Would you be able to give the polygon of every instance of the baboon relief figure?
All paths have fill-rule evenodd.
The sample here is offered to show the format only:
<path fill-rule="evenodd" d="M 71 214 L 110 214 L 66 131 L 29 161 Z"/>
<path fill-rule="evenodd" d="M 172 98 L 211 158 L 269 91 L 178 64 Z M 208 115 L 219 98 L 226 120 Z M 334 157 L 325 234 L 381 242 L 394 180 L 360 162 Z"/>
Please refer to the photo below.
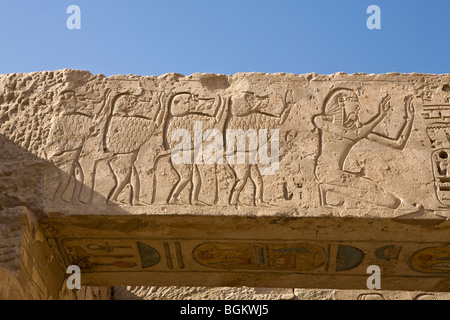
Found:
<path fill-rule="evenodd" d="M 182 163 L 178 163 L 171 158 L 170 162 L 178 176 L 178 180 L 174 185 L 167 200 L 168 204 L 182 204 L 179 198 L 182 191 L 191 183 L 192 187 L 190 197 L 190 205 L 208 205 L 199 200 L 201 188 L 201 176 L 198 165 L 194 158 L 197 150 L 194 150 L 195 143 L 194 139 L 202 139 L 198 147 L 202 148 L 202 145 L 204 141 L 203 132 L 211 132 L 219 126 L 223 113 L 226 108 L 227 100 L 218 95 L 214 97 L 198 97 L 197 95 L 187 92 L 182 92 L 174 95 L 169 101 L 168 116 L 164 130 L 164 146 L 168 155 L 180 143 L 174 138 L 174 134 L 185 132 L 185 137 L 180 136 L 176 138 L 187 139 L 186 143 L 189 145 L 183 150 L 190 153 L 190 160 Z M 200 133 L 200 137 L 195 137 L 194 126 L 199 124 L 202 126 Z M 223 131 L 223 127 L 217 130 Z"/>
<path fill-rule="evenodd" d="M 107 102 L 110 111 L 104 113 L 101 123 L 83 145 L 78 162 L 82 170 L 84 184 L 80 199 L 83 203 L 92 203 L 93 194 L 98 165 L 100 161 L 107 161 L 115 180 L 115 185 L 107 197 L 107 203 L 114 203 L 127 184 L 131 185 L 129 203 L 133 205 L 140 205 L 140 180 L 135 164 L 140 149 L 154 134 L 161 125 L 164 118 L 164 94 L 159 92 L 153 92 L 151 97 L 144 102 L 139 96 L 126 92 L 115 96 L 111 101 Z M 132 110 L 144 109 L 152 111 L 153 116 L 134 115 Z"/>
<path fill-rule="evenodd" d="M 252 92 L 244 92 L 232 97 L 230 105 L 229 119 L 227 119 L 226 130 L 232 129 L 235 132 L 242 132 L 246 139 L 246 133 L 254 133 L 253 144 L 251 135 L 249 138 L 248 149 L 242 150 L 237 150 L 234 144 L 234 137 L 230 138 L 227 133 L 226 144 L 227 153 L 232 152 L 239 157 L 239 153 L 245 157 L 244 163 L 239 163 L 236 161 L 230 165 L 235 175 L 236 180 L 231 192 L 230 199 L 230 204 L 236 207 L 239 203 L 239 197 L 249 179 L 253 182 L 255 189 L 253 197 L 253 205 L 260 206 L 270 206 L 263 199 L 264 186 L 260 168 L 257 162 L 253 163 L 249 159 L 250 153 L 259 154 L 260 148 L 267 148 L 267 141 L 275 142 L 271 136 L 272 129 L 278 129 L 287 119 L 290 113 L 293 103 L 292 91 L 288 90 L 283 97 L 279 97 L 274 101 L 268 96 L 259 96 Z M 267 130 L 268 139 L 264 145 L 256 143 L 256 133 L 261 129 Z M 272 110 L 280 110 L 278 114 Z M 277 135 L 274 139 L 278 141 L 279 137 Z"/>

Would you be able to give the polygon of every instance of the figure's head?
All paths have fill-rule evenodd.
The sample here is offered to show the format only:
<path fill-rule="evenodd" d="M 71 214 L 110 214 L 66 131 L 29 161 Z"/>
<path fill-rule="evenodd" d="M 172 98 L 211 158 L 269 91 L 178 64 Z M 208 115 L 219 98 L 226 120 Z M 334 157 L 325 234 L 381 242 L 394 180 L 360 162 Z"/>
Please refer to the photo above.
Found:
<path fill-rule="evenodd" d="M 259 96 L 252 92 L 247 92 L 246 94 L 248 98 L 245 100 L 249 101 L 250 104 L 252 109 L 259 110 L 265 109 L 269 106 L 269 102 L 270 102 L 269 96 Z"/>
<path fill-rule="evenodd" d="M 117 115 L 126 116 L 127 116 L 130 111 L 133 107 L 135 107 L 138 102 L 138 98 L 132 95 L 128 94 L 123 94 L 118 97 L 117 98 L 114 104 L 113 110 L 113 114 Z"/>
<path fill-rule="evenodd" d="M 192 107 L 192 95 L 189 93 L 180 93 L 175 95 L 172 99 L 171 104 L 171 108 L 172 114 L 177 115 L 181 115 L 190 111 L 191 111 Z"/>
<path fill-rule="evenodd" d="M 358 97 L 354 91 L 350 89 L 340 88 L 331 92 L 325 100 L 324 105 L 324 112 L 328 119 L 334 123 L 344 126 L 348 127 L 352 127 L 354 125 L 359 126 L 359 112 L 361 108 L 361 104 Z"/>

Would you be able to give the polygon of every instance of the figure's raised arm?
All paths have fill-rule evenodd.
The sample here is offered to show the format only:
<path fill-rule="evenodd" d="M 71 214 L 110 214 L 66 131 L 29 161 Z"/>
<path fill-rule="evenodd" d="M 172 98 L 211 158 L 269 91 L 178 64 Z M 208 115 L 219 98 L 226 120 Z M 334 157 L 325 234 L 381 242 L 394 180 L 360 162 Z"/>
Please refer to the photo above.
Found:
<path fill-rule="evenodd" d="M 218 101 L 218 105 L 219 105 L 214 116 L 215 118 L 215 122 L 218 123 L 219 123 L 222 118 L 225 109 L 228 104 L 228 100 L 230 100 L 226 97 L 223 97 L 219 96 L 216 98 L 220 101 Z"/>
<path fill-rule="evenodd" d="M 378 106 L 378 114 L 371 119 L 359 128 L 348 128 L 344 126 L 329 121 L 324 115 L 313 118 L 313 122 L 318 128 L 351 140 L 356 141 L 366 138 L 373 130 L 384 118 L 391 107 L 390 104 L 391 97 L 388 95 L 386 95 Z"/>
<path fill-rule="evenodd" d="M 410 135 L 413 122 L 414 118 L 414 108 L 413 101 L 414 97 L 410 96 L 405 98 L 405 121 L 401 129 L 395 138 L 390 138 L 382 136 L 377 133 L 373 133 L 369 134 L 367 138 L 372 141 L 378 143 L 382 144 L 389 147 L 402 150 L 404 147 Z"/>
<path fill-rule="evenodd" d="M 168 109 L 169 108 L 165 108 L 166 104 L 166 101 L 165 96 L 163 92 L 160 92 L 158 98 L 157 97 L 158 105 L 158 111 L 157 111 L 153 120 L 156 126 L 156 127 L 160 127 L 165 117 L 166 109 Z"/>
<path fill-rule="evenodd" d="M 283 110 L 279 118 L 280 118 L 278 122 L 279 122 L 280 125 L 284 124 L 284 123 L 287 119 L 290 113 L 292 106 L 294 103 L 293 95 L 291 90 L 288 90 L 285 95 L 283 102 L 284 102 Z"/>
<path fill-rule="evenodd" d="M 322 130 L 342 137 L 350 140 L 357 141 L 366 138 L 381 121 L 382 121 L 390 107 L 389 102 L 389 96 L 383 99 L 379 106 L 379 113 L 366 123 L 360 127 L 355 129 L 348 128 L 344 126 L 334 123 L 328 119 L 325 115 L 320 115 L 314 116 L 312 120 L 316 127 Z"/>

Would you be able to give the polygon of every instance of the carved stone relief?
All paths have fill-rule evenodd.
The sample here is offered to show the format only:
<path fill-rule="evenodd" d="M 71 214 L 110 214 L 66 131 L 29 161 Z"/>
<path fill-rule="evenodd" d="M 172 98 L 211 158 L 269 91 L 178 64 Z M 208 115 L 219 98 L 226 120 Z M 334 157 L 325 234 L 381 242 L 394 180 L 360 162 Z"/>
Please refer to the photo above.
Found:
<path fill-rule="evenodd" d="M 204 275 L 223 274 L 226 284 L 239 285 L 248 276 L 253 282 L 264 281 L 271 286 L 285 276 L 298 282 L 297 274 L 311 274 L 310 280 L 338 276 L 337 286 L 346 287 L 345 275 L 357 280 L 363 278 L 368 264 L 378 264 L 394 278 L 423 280 L 423 289 L 448 291 L 448 219 L 450 215 L 450 104 L 449 75 L 371 75 L 338 73 L 330 76 L 281 74 L 191 75 L 168 74 L 157 77 L 121 76 L 106 77 L 82 71 L 62 71 L 0 75 L 0 212 L 24 206 L 30 213 L 30 225 L 38 225 L 45 239 L 55 244 L 49 250 L 62 271 L 69 263 L 82 266 L 90 284 L 108 284 L 108 273 L 121 273 L 124 279 L 139 279 L 134 273 L 144 272 L 149 280 L 170 279 L 160 276 L 171 272 L 180 285 L 186 282 L 180 273 L 192 274 L 194 283 Z M 24 249 L 18 245 L 16 251 L 5 250 L 0 258 L 0 273 L 13 252 L 16 266 Z M 397 281 L 389 285 L 412 288 L 414 280 Z M 222 280 L 213 276 L 210 285 L 216 285 Z M 155 220 L 165 216 L 170 220 Z M 273 278 L 261 274 L 274 274 Z"/>
<path fill-rule="evenodd" d="M 384 87 L 377 101 L 361 101 L 361 88 L 349 86 L 338 87 L 327 91 L 323 99 L 317 98 L 322 113 L 312 113 L 308 124 L 303 110 L 314 110 L 314 106 L 300 99 L 294 85 L 278 87 L 284 94 L 260 94 L 250 90 L 207 92 L 198 89 L 182 91 L 147 90 L 144 83 L 136 81 L 118 85 L 105 84 L 104 93 L 94 96 L 84 93 L 89 90 L 81 86 L 74 91 L 65 90 L 58 94 L 59 115 L 52 118 L 45 151 L 46 156 L 60 169 L 60 180 L 53 195 L 53 202 L 63 201 L 76 205 L 91 204 L 95 193 L 99 193 L 107 205 L 151 206 L 156 204 L 204 206 L 261 207 L 303 207 L 306 201 L 317 202 L 318 207 L 341 209 L 373 208 L 398 209 L 427 207 L 401 196 L 401 191 L 383 186 L 364 169 L 367 159 L 357 160 L 357 148 L 363 144 L 380 144 L 383 149 L 404 150 L 412 133 L 417 106 L 421 105 L 421 97 L 416 93 L 397 94 L 394 100 Z M 420 112 L 426 122 L 433 121 L 424 131 L 431 142 L 431 148 L 440 148 L 431 154 L 436 197 L 442 205 L 446 205 L 446 142 L 445 105 L 424 105 Z M 299 125 L 311 128 L 314 134 L 302 147 Z M 110 189 L 96 191 L 96 179 L 110 175 Z M 141 173 L 136 164 L 147 144 L 145 172 Z M 313 172 L 304 172 L 301 159 L 308 155 L 313 166 Z M 387 122 L 391 124 L 390 132 L 383 134 L 378 128 L 386 127 Z M 349 164 L 357 162 L 360 171 L 351 171 Z M 186 161 L 174 161 L 174 156 L 178 151 Z M 272 174 L 264 174 L 268 164 L 276 169 Z M 142 185 L 151 186 L 145 190 L 145 197 L 141 197 Z M 297 166 L 296 175 L 289 175 L 293 166 Z M 309 198 L 305 199 L 305 187 L 309 189 Z M 270 194 L 272 200 L 266 201 L 264 194 Z"/>

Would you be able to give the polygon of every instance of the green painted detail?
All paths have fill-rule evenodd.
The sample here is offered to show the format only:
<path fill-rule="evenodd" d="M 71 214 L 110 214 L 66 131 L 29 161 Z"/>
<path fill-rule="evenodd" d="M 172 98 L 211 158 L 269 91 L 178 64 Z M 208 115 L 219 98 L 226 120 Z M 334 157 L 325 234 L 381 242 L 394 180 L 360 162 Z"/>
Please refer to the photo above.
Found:
<path fill-rule="evenodd" d="M 364 257 L 364 253 L 359 249 L 355 247 L 346 245 L 339 245 L 338 248 L 336 264 L 336 271 L 347 271 L 352 269 L 358 266 L 362 261 Z"/>
<path fill-rule="evenodd" d="M 138 242 L 137 241 L 137 245 L 142 265 L 142 268 L 146 268 L 151 267 L 159 263 L 161 257 L 159 252 L 155 249 L 152 247 L 142 243 Z"/>
<path fill-rule="evenodd" d="M 386 246 L 379 248 L 375 251 L 375 255 L 379 258 L 384 260 L 397 259 L 399 255 L 401 248 L 401 246 L 391 245 L 387 245 L 389 246 Z"/>

